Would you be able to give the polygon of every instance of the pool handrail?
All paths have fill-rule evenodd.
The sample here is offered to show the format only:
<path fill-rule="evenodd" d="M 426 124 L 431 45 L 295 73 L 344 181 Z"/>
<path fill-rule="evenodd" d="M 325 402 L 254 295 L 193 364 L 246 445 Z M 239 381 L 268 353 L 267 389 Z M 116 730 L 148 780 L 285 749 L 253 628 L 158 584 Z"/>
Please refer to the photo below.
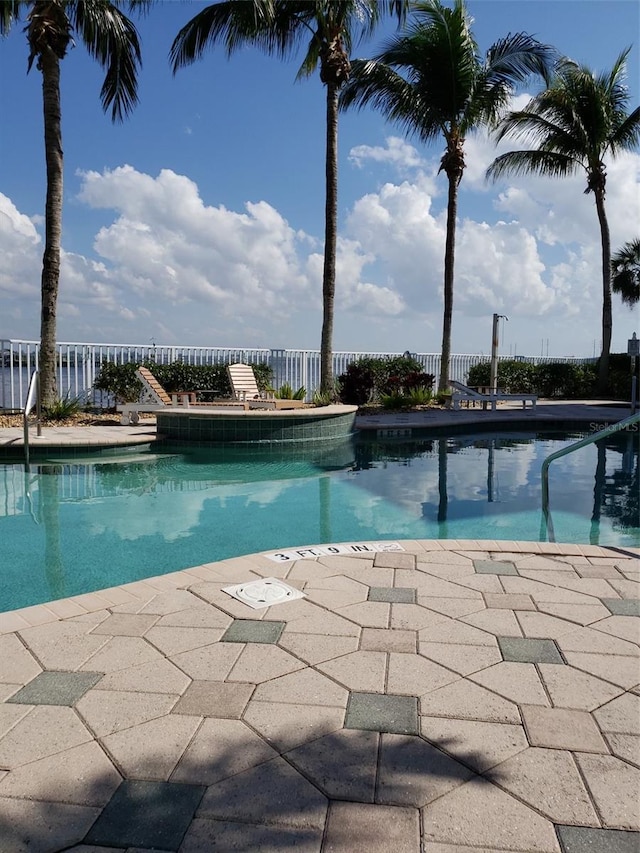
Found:
<path fill-rule="evenodd" d="M 596 442 L 611 434 L 621 431 L 633 424 L 640 423 L 640 412 L 636 412 L 627 418 L 612 424 L 551 454 L 545 458 L 542 464 L 541 471 L 542 503 L 542 511 L 546 526 L 547 539 L 552 543 L 556 540 L 549 508 L 549 494 L 548 471 L 551 462 L 585 446 Z"/>
<path fill-rule="evenodd" d="M 23 411 L 23 428 L 24 440 L 25 466 L 28 471 L 30 460 L 29 433 L 29 415 L 34 408 L 36 409 L 36 416 L 37 434 L 39 438 L 42 434 L 41 425 L 40 392 L 40 375 L 38 370 L 34 370 L 30 379 L 26 402 Z"/>

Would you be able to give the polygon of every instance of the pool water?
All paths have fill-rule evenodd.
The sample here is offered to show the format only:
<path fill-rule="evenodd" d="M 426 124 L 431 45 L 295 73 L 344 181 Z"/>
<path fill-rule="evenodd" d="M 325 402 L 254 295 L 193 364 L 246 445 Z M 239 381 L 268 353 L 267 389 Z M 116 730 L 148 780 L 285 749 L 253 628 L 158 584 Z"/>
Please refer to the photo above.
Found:
<path fill-rule="evenodd" d="M 541 510 L 540 468 L 544 457 L 582 436 L 505 433 L 387 441 L 365 438 L 305 449 L 154 449 L 122 457 L 119 462 L 108 456 L 85 461 L 57 459 L 33 466 L 28 474 L 22 465 L 0 465 L 0 611 L 90 591 L 251 552 L 322 543 L 412 538 L 539 540 L 548 538 Z M 639 433 L 620 433 L 554 461 L 550 469 L 550 505 L 556 541 L 640 547 Z"/>

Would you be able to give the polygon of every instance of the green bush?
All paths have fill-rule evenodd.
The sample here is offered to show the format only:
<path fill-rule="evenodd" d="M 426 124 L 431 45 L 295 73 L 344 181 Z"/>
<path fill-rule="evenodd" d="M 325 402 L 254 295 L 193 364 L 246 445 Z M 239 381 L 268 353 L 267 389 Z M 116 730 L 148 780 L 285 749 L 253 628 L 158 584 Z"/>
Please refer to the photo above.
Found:
<path fill-rule="evenodd" d="M 631 396 L 631 358 L 625 353 L 611 353 L 609 359 L 609 370 L 608 395 L 615 399 L 625 400 L 630 400 Z M 597 365 L 594 365 L 594 370 L 597 371 Z"/>
<path fill-rule="evenodd" d="M 592 395 L 597 376 L 592 364 L 586 364 L 553 362 L 537 365 L 535 371 L 535 392 L 540 396 L 546 398 L 557 398 L 572 399 L 587 398 Z"/>
<path fill-rule="evenodd" d="M 367 356 L 349 364 L 345 373 L 338 377 L 338 386 L 340 399 L 344 404 L 361 405 L 381 399 L 383 395 L 401 395 L 411 387 L 431 387 L 434 377 L 430 374 L 423 373 L 421 363 L 412 357 L 398 356 L 380 357 L 376 358 Z"/>
<path fill-rule="evenodd" d="M 406 392 L 405 397 L 409 405 L 413 406 L 420 405 L 426 405 L 431 402 L 433 394 L 431 389 L 423 386 L 416 387 L 410 387 Z"/>
<path fill-rule="evenodd" d="M 592 396 L 597 376 L 596 364 L 588 363 L 576 363 L 552 362 L 535 365 L 517 360 L 503 360 L 498 362 L 498 388 L 507 393 L 534 393 L 543 398 L 562 398 L 567 399 L 588 398 Z M 475 365 L 470 369 L 467 384 L 472 387 L 490 386 L 490 362 L 484 361 Z"/>
<path fill-rule="evenodd" d="M 503 360 L 498 362 L 498 385 L 499 389 L 508 393 L 535 393 L 534 387 L 535 381 L 535 365 L 517 360 Z M 491 378 L 489 361 L 484 361 L 475 365 L 470 369 L 467 383 L 470 387 L 489 386 Z"/>
<path fill-rule="evenodd" d="M 395 391 L 389 393 L 380 395 L 380 402 L 383 408 L 387 410 L 394 410 L 406 407 L 408 404 L 408 399 L 402 394 Z"/>
<path fill-rule="evenodd" d="M 102 364 L 100 372 L 93 385 L 94 389 L 112 394 L 118 403 L 134 402 L 138 399 L 142 386 L 135 374 L 139 364 L 134 363 L 118 364 L 111 362 L 106 362 Z"/>

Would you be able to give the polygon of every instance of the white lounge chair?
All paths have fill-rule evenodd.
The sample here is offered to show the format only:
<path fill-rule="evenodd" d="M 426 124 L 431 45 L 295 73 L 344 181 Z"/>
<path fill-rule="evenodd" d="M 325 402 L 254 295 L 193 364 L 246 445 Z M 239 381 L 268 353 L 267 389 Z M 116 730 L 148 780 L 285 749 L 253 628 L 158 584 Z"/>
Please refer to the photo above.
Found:
<path fill-rule="evenodd" d="M 536 410 L 537 396 L 532 394 L 511 394 L 498 391 L 491 391 L 484 393 L 477 389 L 471 388 L 459 382 L 451 380 L 450 384 L 454 390 L 451 399 L 452 408 L 456 410 L 460 408 L 460 404 L 464 402 L 469 403 L 480 403 L 485 410 L 489 404 L 492 411 L 496 410 L 498 402 L 512 402 L 517 401 L 522 402 L 522 408 L 526 410 L 528 402 L 533 410 Z"/>
<path fill-rule="evenodd" d="M 304 400 L 278 399 L 259 390 L 253 369 L 250 365 L 239 363 L 227 365 L 227 371 L 234 399 L 244 403 L 250 408 L 275 409 L 290 409 L 299 408 L 305 405 Z"/>

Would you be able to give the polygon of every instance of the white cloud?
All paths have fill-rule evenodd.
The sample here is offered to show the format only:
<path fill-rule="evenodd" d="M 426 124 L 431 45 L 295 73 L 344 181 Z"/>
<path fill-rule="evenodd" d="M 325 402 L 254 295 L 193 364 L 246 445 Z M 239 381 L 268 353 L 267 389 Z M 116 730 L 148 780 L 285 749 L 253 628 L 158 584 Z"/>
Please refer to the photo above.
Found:
<path fill-rule="evenodd" d="M 425 161 L 414 147 L 400 137 L 393 136 L 386 138 L 386 147 L 364 145 L 354 146 L 349 153 L 349 160 L 360 169 L 368 162 L 391 165 L 403 174 L 408 170 L 419 168 L 425 166 Z"/>
<path fill-rule="evenodd" d="M 155 177 L 125 165 L 107 172 L 83 172 L 79 200 L 95 211 L 104 210 L 103 223 L 94 236 L 94 254 L 63 252 L 59 308 L 59 339 L 175 343 L 233 346 L 318 347 L 321 321 L 322 242 L 319 236 L 298 230 L 268 201 L 248 201 L 241 212 L 205 203 L 194 181 L 165 168 Z M 487 187 L 482 175 L 495 152 L 486 139 L 467 140 L 468 165 L 461 187 L 458 212 L 453 337 L 454 352 L 487 351 L 491 316 L 494 311 L 510 316 L 506 331 L 522 354 L 539 352 L 540 337 L 556 336 L 556 354 L 589 354 L 600 328 L 599 230 L 592 197 L 583 195 L 581 180 L 545 181 L 528 178 Z M 423 170 L 423 161 L 395 141 L 379 151 L 398 152 L 397 163 L 413 164 L 413 174 L 397 182 L 389 181 L 355 200 L 348 211 L 337 244 L 335 349 L 390 351 L 439 351 L 442 316 L 442 286 L 446 215 L 446 178 Z M 40 223 L 21 212 L 7 197 L 0 196 L 0 290 L 11 336 L 33 338 L 38 335 L 41 252 Z M 637 187 L 640 156 L 624 155 L 609 167 L 607 202 L 614 248 L 632 236 L 640 215 Z M 614 301 L 614 332 L 629 338 L 634 319 Z M 470 164 L 478 159 L 483 165 L 474 172 Z"/>

